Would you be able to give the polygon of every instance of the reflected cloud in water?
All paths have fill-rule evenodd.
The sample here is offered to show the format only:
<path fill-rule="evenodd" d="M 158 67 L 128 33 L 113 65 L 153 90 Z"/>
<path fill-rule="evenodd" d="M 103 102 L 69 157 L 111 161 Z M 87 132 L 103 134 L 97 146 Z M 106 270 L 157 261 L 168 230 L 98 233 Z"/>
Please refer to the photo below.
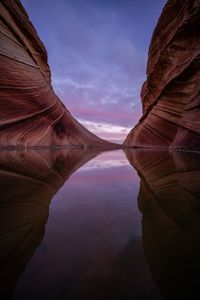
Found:
<path fill-rule="evenodd" d="M 86 170 L 99 169 L 105 169 L 123 166 L 128 165 L 127 159 L 124 153 L 120 150 L 116 151 L 113 151 L 103 152 L 97 156 L 94 160 L 91 160 L 79 170 L 85 172 Z"/>

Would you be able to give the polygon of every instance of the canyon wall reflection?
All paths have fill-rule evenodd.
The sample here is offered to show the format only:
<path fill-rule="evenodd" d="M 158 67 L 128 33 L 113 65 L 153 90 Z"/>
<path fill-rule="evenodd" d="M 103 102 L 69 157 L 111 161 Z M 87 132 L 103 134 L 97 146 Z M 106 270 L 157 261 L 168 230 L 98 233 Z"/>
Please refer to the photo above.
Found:
<path fill-rule="evenodd" d="M 76 171 L 67 181 L 53 198 L 48 221 L 46 225 L 44 238 L 26 267 L 25 271 L 21 276 L 15 288 L 13 299 L 53 299 L 123 299 L 143 298 L 153 294 L 158 299 L 159 294 L 153 282 L 144 257 L 141 240 L 141 214 L 138 209 L 136 200 L 138 192 L 139 179 L 135 170 L 133 170 L 122 151 L 103 152 Z M 89 151 L 86 158 L 82 153 L 85 161 L 97 154 Z M 67 168 L 73 158 L 73 154 L 65 164 Z M 58 164 L 64 169 L 63 162 Z M 77 153 L 82 152 L 77 149 Z M 54 164 L 49 163 L 50 167 Z"/>
<path fill-rule="evenodd" d="M 140 189 L 138 197 L 138 205 L 143 215 L 142 222 L 142 236 L 145 255 L 155 283 L 162 293 L 165 299 L 189 299 L 193 296 L 196 299 L 200 297 L 199 287 L 200 281 L 200 238 L 199 234 L 200 230 L 200 154 L 196 153 L 157 151 L 146 151 L 138 150 L 136 151 L 126 151 L 127 157 L 133 167 L 137 169 L 141 179 Z"/>
<path fill-rule="evenodd" d="M 53 196 L 59 189 L 72 173 L 97 154 L 97 152 L 91 152 L 76 150 L 47 150 L 36 151 L 32 150 L 4 151 L 0 152 L 0 252 L 0 293 L 1 299 L 6 299 L 11 297 L 15 283 L 23 271 L 43 237 L 46 223 L 48 218 L 49 206 L 51 200 Z"/>
<path fill-rule="evenodd" d="M 197 295 L 199 282 L 200 262 L 200 240 L 198 234 L 200 227 L 199 214 L 200 176 L 200 154 L 162 151 L 126 150 L 124 155 L 122 151 L 114 151 L 102 153 L 91 150 L 70 149 L 47 150 L 0 151 L 0 236 L 0 290 L 2 299 L 11 298 L 14 291 L 13 299 L 67 299 L 71 300 L 88 299 L 100 300 L 139 299 L 181 299 Z M 51 207 L 49 220 L 49 206 L 53 197 Z"/>

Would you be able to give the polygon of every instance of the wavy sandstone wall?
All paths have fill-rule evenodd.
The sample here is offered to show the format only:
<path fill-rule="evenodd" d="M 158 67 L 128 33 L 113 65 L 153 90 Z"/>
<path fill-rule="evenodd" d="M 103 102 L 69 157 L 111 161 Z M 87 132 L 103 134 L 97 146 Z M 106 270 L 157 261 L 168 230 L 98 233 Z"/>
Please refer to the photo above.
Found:
<path fill-rule="evenodd" d="M 84 145 L 103 146 L 111 146 L 111 144 L 99 138 L 90 132 L 76 121 L 54 93 L 51 84 L 51 74 L 47 59 L 47 54 L 44 46 L 31 23 L 26 12 L 18 0 L 2 0 L 0 3 L 0 100 L 0 147 L 16 146 L 20 147 L 29 146 L 80 146 Z"/>
<path fill-rule="evenodd" d="M 169 0 L 165 6 L 153 34 L 149 50 L 147 69 L 147 79 L 142 88 L 141 94 L 143 109 L 143 115 L 138 124 L 129 134 L 123 144 L 130 146 L 166 148 L 200 149 L 200 50 L 200 0 Z"/>

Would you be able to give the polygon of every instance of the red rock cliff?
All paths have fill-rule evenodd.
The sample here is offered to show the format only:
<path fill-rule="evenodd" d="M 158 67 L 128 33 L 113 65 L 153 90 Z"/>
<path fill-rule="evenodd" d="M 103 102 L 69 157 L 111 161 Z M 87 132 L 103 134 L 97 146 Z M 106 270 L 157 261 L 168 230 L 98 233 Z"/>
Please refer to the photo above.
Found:
<path fill-rule="evenodd" d="M 129 146 L 171 148 L 196 149 L 200 149 L 200 45 L 200 0 L 169 0 L 165 6 L 154 31 L 149 50 L 147 69 L 147 79 L 142 88 L 141 94 L 143 109 L 143 115 L 138 124 L 129 134 L 125 140 L 124 144 Z"/>
<path fill-rule="evenodd" d="M 44 46 L 31 23 L 26 12 L 18 0 L 2 0 L 0 3 L 0 100 L 0 147 L 16 146 L 20 147 L 29 146 L 80 146 L 84 145 L 101 146 L 112 146 L 111 144 L 99 138 L 90 132 L 76 121 L 54 93 L 51 84 L 51 74 L 47 59 L 47 54 Z"/>

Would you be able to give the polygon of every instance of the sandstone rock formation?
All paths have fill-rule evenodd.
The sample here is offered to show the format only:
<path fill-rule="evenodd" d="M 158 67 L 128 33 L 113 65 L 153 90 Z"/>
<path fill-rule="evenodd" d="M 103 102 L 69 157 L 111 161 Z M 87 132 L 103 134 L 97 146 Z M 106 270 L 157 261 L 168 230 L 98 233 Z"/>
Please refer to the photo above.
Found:
<path fill-rule="evenodd" d="M 2 0 L 0 3 L 0 99 L 0 147 L 48 146 L 85 146 L 112 147 L 112 144 L 101 139 L 90 132 L 74 119 L 55 94 L 51 85 L 51 73 L 47 61 L 47 54 L 44 46 L 37 34 L 19 0 Z"/>
<path fill-rule="evenodd" d="M 138 124 L 129 134 L 124 142 L 124 145 L 140 147 L 196 149 L 200 150 L 200 123 L 199 119 L 200 113 L 200 35 L 200 0 L 168 0 L 159 19 L 158 23 L 153 34 L 149 50 L 147 69 L 147 79 L 142 88 L 141 94 L 143 109 L 143 115 Z"/>
<path fill-rule="evenodd" d="M 143 243 L 146 259 L 155 282 L 162 293 L 165 299 L 198 299 L 200 296 L 199 286 L 200 282 L 199 274 L 200 270 L 200 239 L 199 235 L 200 227 L 200 204 L 199 200 L 200 192 L 200 157 L 199 153 L 194 153 L 190 154 L 183 152 L 154 151 L 136 150 L 135 151 L 127 150 L 127 157 L 132 165 L 136 168 L 141 178 L 140 190 L 138 197 L 138 204 L 142 214 L 142 235 Z"/>
<path fill-rule="evenodd" d="M 56 150 L 50 149 L 39 151 L 29 149 L 21 151 L 0 151 L 0 192 L 1 196 L 0 203 L 0 299 L 10 299 L 16 282 L 34 253 L 43 238 L 46 223 L 48 218 L 49 206 L 52 198 L 72 173 L 98 154 L 97 150 L 90 151 L 87 150 L 73 149 Z"/>

